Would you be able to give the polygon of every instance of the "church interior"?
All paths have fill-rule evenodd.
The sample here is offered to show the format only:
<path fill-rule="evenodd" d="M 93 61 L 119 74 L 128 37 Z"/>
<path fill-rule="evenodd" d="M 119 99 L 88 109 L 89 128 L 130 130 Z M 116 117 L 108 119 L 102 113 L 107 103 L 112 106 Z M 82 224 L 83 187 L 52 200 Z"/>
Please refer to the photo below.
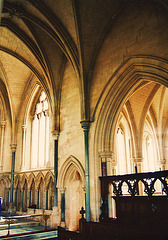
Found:
<path fill-rule="evenodd" d="M 86 221 L 96 223 L 105 220 L 107 216 L 114 219 L 121 214 L 122 202 L 117 202 L 116 197 L 121 195 L 126 197 L 138 195 L 157 198 L 161 196 L 163 208 L 161 218 L 164 212 L 168 216 L 167 200 L 168 190 L 168 53 L 168 0 L 163 0 L 0 0 L 0 11 L 0 196 L 2 200 L 1 212 L 17 215 L 36 214 L 44 213 L 51 215 L 47 223 L 49 227 L 56 228 L 60 226 L 70 231 L 79 231 L 80 208 L 84 206 Z M 129 221 L 122 217 L 124 224 Z M 153 212 L 158 208 L 153 205 Z"/>

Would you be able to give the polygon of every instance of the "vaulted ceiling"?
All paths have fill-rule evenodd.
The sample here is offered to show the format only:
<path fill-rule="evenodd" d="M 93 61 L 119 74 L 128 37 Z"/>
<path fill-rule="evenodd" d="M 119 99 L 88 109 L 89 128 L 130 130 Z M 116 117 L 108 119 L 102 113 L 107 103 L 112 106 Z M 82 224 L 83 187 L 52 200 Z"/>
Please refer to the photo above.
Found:
<path fill-rule="evenodd" d="M 58 109 L 61 89 L 62 78 L 66 62 L 70 61 L 75 71 L 78 82 L 81 99 L 81 110 L 82 108 L 81 118 L 85 119 L 89 118 L 88 101 L 89 87 L 96 58 L 102 43 L 108 33 L 110 27 L 115 23 L 115 19 L 124 6 L 135 1 L 115 0 L 57 0 L 4 0 L 0 30 L 0 73 L 1 85 L 5 85 L 5 90 L 8 94 L 10 104 L 14 115 L 14 119 L 16 119 L 20 111 L 23 99 L 32 79 L 36 82 L 43 86 L 48 95 L 51 99 L 54 107 Z M 167 1 L 156 1 L 148 0 L 147 2 L 155 4 L 160 3 L 164 8 L 168 9 Z"/>

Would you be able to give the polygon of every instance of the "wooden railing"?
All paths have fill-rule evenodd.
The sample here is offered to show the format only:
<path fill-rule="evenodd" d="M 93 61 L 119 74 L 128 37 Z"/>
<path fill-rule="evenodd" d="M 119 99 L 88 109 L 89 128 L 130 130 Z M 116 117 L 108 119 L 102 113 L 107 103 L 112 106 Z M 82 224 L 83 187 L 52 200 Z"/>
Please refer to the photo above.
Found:
<path fill-rule="evenodd" d="M 114 188 L 114 195 L 119 196 L 123 195 L 122 188 L 124 183 L 126 183 L 128 187 L 128 192 L 131 196 L 135 196 L 138 192 L 138 183 L 141 182 L 144 186 L 144 191 L 148 196 L 152 196 L 155 191 L 155 184 L 158 179 L 163 185 L 163 189 L 162 189 L 165 194 L 168 195 L 168 171 L 160 171 L 156 172 L 140 173 L 136 174 L 118 175 L 102 177 L 99 177 L 99 178 L 101 182 L 101 195 L 103 199 L 108 192 L 108 188 L 109 184 L 112 184 Z"/>
<path fill-rule="evenodd" d="M 168 223 L 168 171 L 158 171 L 160 172 L 149 173 L 129 174 L 125 175 L 100 177 L 101 185 L 101 192 L 102 204 L 101 209 L 100 222 L 87 222 L 85 221 L 81 222 L 81 227 L 79 233 L 68 231 L 62 228 L 58 227 L 58 240 L 100 240 L 104 239 L 109 240 L 121 240 L 125 239 L 134 240 L 150 240 L 148 239 L 157 240 L 163 240 L 168 239 L 167 227 Z M 109 187 L 110 183 L 113 187 L 113 193 L 117 208 L 117 217 L 116 219 L 108 217 L 108 201 Z M 154 195 L 156 191 L 156 182 L 160 180 L 160 184 L 161 189 L 160 196 Z M 143 192 L 142 196 L 140 196 L 139 188 L 141 185 Z M 124 196 L 125 188 L 127 188 L 128 195 Z"/>
<path fill-rule="evenodd" d="M 136 197 L 134 196 L 139 195 L 139 187 L 141 184 L 141 189 L 143 190 L 144 194 L 150 198 L 151 198 L 156 191 L 156 190 L 155 186 L 157 181 L 160 181 L 160 183 L 162 187 L 162 194 L 168 196 L 168 171 L 160 171 L 156 172 L 141 173 L 135 174 L 119 175 L 100 177 L 99 178 L 101 182 L 101 194 L 102 202 L 101 209 L 102 213 L 101 214 L 100 219 L 104 220 L 104 219 L 108 218 L 108 209 L 107 202 L 109 190 L 110 183 L 113 187 L 113 192 L 114 196 L 118 197 L 123 196 L 123 188 L 127 187 L 127 193 L 132 197 Z"/>
<path fill-rule="evenodd" d="M 83 238 L 81 234 L 80 233 L 67 230 L 64 230 L 66 229 L 59 226 L 58 229 L 58 240 L 83 240 Z"/>

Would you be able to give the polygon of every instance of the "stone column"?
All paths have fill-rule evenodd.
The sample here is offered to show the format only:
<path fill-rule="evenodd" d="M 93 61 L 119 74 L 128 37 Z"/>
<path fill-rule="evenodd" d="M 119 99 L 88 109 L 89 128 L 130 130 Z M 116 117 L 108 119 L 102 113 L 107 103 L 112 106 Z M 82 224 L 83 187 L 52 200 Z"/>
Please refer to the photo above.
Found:
<path fill-rule="evenodd" d="M 52 223 L 51 222 L 52 227 L 57 227 L 60 222 L 60 215 L 58 209 L 59 211 L 58 206 L 58 190 L 57 186 L 58 170 L 58 144 L 59 132 L 58 130 L 54 130 L 52 133 L 52 134 L 54 141 L 54 203 L 52 215 L 51 219 Z"/>
<path fill-rule="evenodd" d="M 46 187 L 45 190 L 46 197 L 45 198 L 45 209 L 48 210 L 48 187 Z"/>
<path fill-rule="evenodd" d="M 115 160 L 112 159 L 113 154 L 112 151 L 101 151 L 100 153 L 99 151 L 99 156 L 101 159 L 102 177 L 103 176 L 107 176 L 114 175 L 115 171 L 115 168 L 116 164 Z"/>
<path fill-rule="evenodd" d="M 49 160 L 47 154 L 46 155 L 48 144 L 47 140 L 48 142 L 48 140 L 46 136 L 47 136 L 47 129 L 49 118 L 49 111 L 47 111 L 49 110 L 45 111 L 45 142 L 44 157 L 44 166 L 46 167 L 48 163 Z"/>
<path fill-rule="evenodd" d="M 29 187 L 28 191 L 29 203 L 28 207 L 29 206 L 30 208 L 31 204 L 31 189 Z"/>
<path fill-rule="evenodd" d="M 60 188 L 61 196 L 61 226 L 64 227 L 65 227 L 65 188 L 61 189 Z"/>
<path fill-rule="evenodd" d="M 133 161 L 135 169 L 135 173 L 141 173 L 142 171 L 142 162 L 143 158 L 141 157 L 137 158 L 133 158 Z M 139 195 L 143 195 L 143 184 L 140 182 L 139 181 L 138 188 L 138 193 Z"/>
<path fill-rule="evenodd" d="M 58 144 L 59 132 L 56 130 L 52 132 L 52 134 L 54 141 L 54 207 L 58 207 L 58 191 L 57 186 L 58 170 Z"/>
<path fill-rule="evenodd" d="M 166 161 L 167 160 L 163 159 L 159 161 L 161 167 L 161 171 L 167 170 L 166 169 Z"/>
<path fill-rule="evenodd" d="M 36 208 L 39 209 L 39 188 L 37 186 L 36 191 L 37 195 L 36 198 L 37 196 L 36 203 Z"/>
<path fill-rule="evenodd" d="M 10 206 L 9 205 L 9 198 L 10 194 L 8 193 L 10 193 L 10 189 L 7 188 L 6 191 L 6 207 Z"/>
<path fill-rule="evenodd" d="M 15 197 L 15 203 L 14 204 L 16 208 L 17 206 L 17 188 L 15 188 L 15 195 L 14 193 Z"/>
<path fill-rule="evenodd" d="M 135 169 L 135 173 L 141 173 L 142 171 L 142 162 L 143 158 L 141 157 L 137 158 L 133 158 L 133 161 Z"/>
<path fill-rule="evenodd" d="M 114 152 L 112 154 L 112 175 L 116 175 L 116 167 L 117 165 L 116 156 Z"/>
<path fill-rule="evenodd" d="M 22 158 L 21 169 L 23 170 L 25 166 L 25 158 L 26 144 L 26 136 L 27 126 L 26 125 L 22 125 Z"/>
<path fill-rule="evenodd" d="M 115 175 L 116 164 L 117 164 L 116 160 L 114 158 L 114 153 L 111 151 L 102 151 L 100 152 L 99 153 L 99 157 L 101 158 L 102 176 L 108 176 Z M 109 210 L 106 210 L 109 217 L 115 217 L 116 215 L 116 211 L 115 202 L 113 198 L 111 197 L 114 195 L 113 192 L 113 186 L 111 185 L 109 185 L 109 193 L 104 202 L 104 207 Z M 106 166 L 106 170 L 105 168 Z"/>
<path fill-rule="evenodd" d="M 86 217 L 87 221 L 90 221 L 91 220 L 90 215 L 90 187 L 89 170 L 89 134 L 90 122 L 88 121 L 82 121 L 80 122 L 81 124 L 82 129 L 83 127 L 84 135 L 85 151 L 85 176 L 86 192 L 86 209 L 85 207 L 86 211 Z"/>
<path fill-rule="evenodd" d="M 15 164 L 15 154 L 17 145 L 15 144 L 11 144 L 12 155 L 12 159 L 11 174 L 11 184 L 10 199 L 10 204 L 13 204 L 13 197 L 14 183 L 14 178 Z"/>
<path fill-rule="evenodd" d="M 24 186 L 21 190 L 21 208 L 23 212 L 24 204 Z"/>
<path fill-rule="evenodd" d="M 3 157 L 4 143 L 4 139 L 5 133 L 4 135 L 5 131 L 6 121 L 1 121 L 1 138 L 0 153 L 0 170 L 3 170 Z"/>

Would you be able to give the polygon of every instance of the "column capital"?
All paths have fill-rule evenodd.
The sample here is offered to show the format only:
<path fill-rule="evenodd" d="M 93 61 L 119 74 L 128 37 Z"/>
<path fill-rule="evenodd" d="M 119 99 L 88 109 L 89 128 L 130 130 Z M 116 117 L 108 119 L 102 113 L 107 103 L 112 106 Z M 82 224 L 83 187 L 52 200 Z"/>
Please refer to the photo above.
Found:
<path fill-rule="evenodd" d="M 58 140 L 59 134 L 60 133 L 59 130 L 53 130 L 52 133 L 52 137 L 55 139 L 53 140 Z"/>
<path fill-rule="evenodd" d="M 6 124 L 6 122 L 7 121 L 3 120 L 1 122 L 1 127 L 4 128 L 5 128 Z"/>
<path fill-rule="evenodd" d="M 27 125 L 23 124 L 22 127 L 23 132 L 25 130 L 27 130 Z"/>
<path fill-rule="evenodd" d="M 65 193 L 66 188 L 61 188 L 59 189 L 61 193 Z"/>
<path fill-rule="evenodd" d="M 160 159 L 159 162 L 161 164 L 166 164 L 166 159 Z"/>
<path fill-rule="evenodd" d="M 160 159 L 159 162 L 161 166 L 161 169 L 164 170 L 165 170 L 166 163 L 166 159 Z"/>
<path fill-rule="evenodd" d="M 98 154 L 99 152 L 99 157 L 102 158 L 112 158 L 113 154 L 113 152 L 111 151 L 99 151 Z"/>
<path fill-rule="evenodd" d="M 83 188 L 83 192 L 86 193 L 86 186 L 81 187 Z"/>
<path fill-rule="evenodd" d="M 135 164 L 141 164 L 143 160 L 143 158 L 141 157 L 137 158 L 136 157 L 132 158 L 132 159 Z"/>
<path fill-rule="evenodd" d="M 12 152 L 16 152 L 17 144 L 12 144 L 10 145 L 11 147 Z"/>
<path fill-rule="evenodd" d="M 84 131 L 89 131 L 90 125 L 90 121 L 88 120 L 82 120 L 80 123 L 83 130 Z"/>

